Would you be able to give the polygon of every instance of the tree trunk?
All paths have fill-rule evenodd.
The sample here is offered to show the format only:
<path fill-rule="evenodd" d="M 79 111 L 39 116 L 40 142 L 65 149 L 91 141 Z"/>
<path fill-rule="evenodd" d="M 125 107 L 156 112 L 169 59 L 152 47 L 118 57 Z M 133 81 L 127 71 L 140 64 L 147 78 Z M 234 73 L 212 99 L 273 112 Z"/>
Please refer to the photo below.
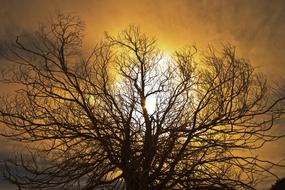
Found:
<path fill-rule="evenodd" d="M 133 176 L 128 176 L 126 180 L 126 190 L 148 190 L 148 185 L 145 180 L 141 180 L 139 176 L 140 175 L 131 175 Z"/>

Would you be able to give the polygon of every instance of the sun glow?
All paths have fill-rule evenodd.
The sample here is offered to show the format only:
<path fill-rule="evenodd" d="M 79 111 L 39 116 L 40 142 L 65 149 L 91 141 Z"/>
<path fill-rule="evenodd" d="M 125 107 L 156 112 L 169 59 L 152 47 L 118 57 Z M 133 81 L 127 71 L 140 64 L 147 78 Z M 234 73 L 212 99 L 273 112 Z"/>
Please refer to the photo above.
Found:
<path fill-rule="evenodd" d="M 153 114 L 158 108 L 157 107 L 158 105 L 157 94 L 152 94 L 146 98 L 146 102 L 145 106 L 149 114 Z M 171 59 L 170 55 L 166 54 L 165 54 L 159 59 L 158 64 L 158 66 L 156 71 L 153 71 L 156 73 L 153 73 L 154 75 L 158 73 L 165 72 L 169 63 L 170 57 Z M 155 85 L 154 83 L 153 85 Z"/>

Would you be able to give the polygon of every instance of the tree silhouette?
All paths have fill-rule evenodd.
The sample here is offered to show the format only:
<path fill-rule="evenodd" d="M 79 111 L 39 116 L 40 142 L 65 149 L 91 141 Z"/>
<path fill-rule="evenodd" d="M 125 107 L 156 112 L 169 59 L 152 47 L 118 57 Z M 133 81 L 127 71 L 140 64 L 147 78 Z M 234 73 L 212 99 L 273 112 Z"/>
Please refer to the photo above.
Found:
<path fill-rule="evenodd" d="M 20 188 L 33 189 L 97 189 L 157 190 L 204 189 L 208 187 L 216 189 L 251 188 L 254 183 L 254 176 L 268 171 L 263 164 L 263 160 L 240 152 L 244 150 L 261 148 L 264 143 L 279 138 L 266 133 L 273 127 L 273 121 L 280 117 L 282 110 L 280 104 L 284 97 L 273 100 L 272 93 L 262 75 L 255 73 L 253 67 L 244 59 L 236 58 L 234 47 L 226 46 L 220 53 L 211 47 L 206 54 L 200 54 L 195 47 L 181 50 L 166 58 L 158 47 L 156 40 L 140 32 L 137 27 L 130 27 L 115 36 L 107 34 L 105 40 L 98 44 L 89 56 L 85 56 L 86 52 L 82 51 L 82 35 L 84 26 L 78 17 L 59 14 L 54 22 L 40 27 L 39 31 L 26 38 L 18 37 L 15 43 L 9 47 L 8 59 L 18 64 L 17 70 L 13 72 L 13 77 L 5 81 L 16 84 L 18 90 L 13 97 L 2 97 L 0 109 L 0 120 L 6 127 L 1 134 L 18 141 L 36 143 L 30 150 L 28 155 L 6 162 L 5 177 Z M 154 103 L 152 110 L 147 106 Z"/>
<path fill-rule="evenodd" d="M 275 185 L 274 183 L 270 189 L 271 190 L 284 190 L 285 188 L 285 178 L 284 178 L 277 180 L 275 183 Z"/>

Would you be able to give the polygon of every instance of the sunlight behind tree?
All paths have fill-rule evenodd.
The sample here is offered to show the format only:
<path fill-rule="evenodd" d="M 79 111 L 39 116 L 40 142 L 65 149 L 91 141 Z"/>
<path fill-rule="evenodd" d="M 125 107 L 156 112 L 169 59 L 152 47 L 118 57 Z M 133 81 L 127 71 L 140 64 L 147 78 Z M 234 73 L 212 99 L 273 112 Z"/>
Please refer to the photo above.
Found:
<path fill-rule="evenodd" d="M 18 64 L 12 78 L 5 80 L 11 84 L 15 83 L 23 87 L 13 96 L 1 99 L 0 120 L 9 130 L 0 134 L 21 141 L 33 143 L 50 142 L 37 147 L 36 151 L 31 151 L 30 157 L 26 156 L 6 162 L 5 177 L 20 188 L 29 189 L 95 189 L 160 190 L 227 189 L 253 189 L 258 176 L 262 176 L 266 173 L 272 174 L 268 168 L 261 167 L 264 162 L 274 166 L 283 166 L 269 161 L 264 161 L 258 157 L 234 154 L 238 151 L 255 150 L 261 147 L 267 142 L 276 140 L 281 136 L 273 136 L 270 132 L 274 123 L 284 111 L 282 103 L 285 98 L 267 85 L 266 80 L 261 74 L 256 73 L 248 61 L 237 56 L 233 46 L 225 46 L 220 52 L 211 47 L 208 52 L 200 55 L 195 47 L 181 49 L 168 56 L 159 49 L 156 40 L 141 32 L 138 27 L 132 26 L 115 35 L 106 34 L 104 40 L 95 46 L 90 56 L 85 57 L 80 53 L 84 26 L 79 18 L 71 15 L 59 14 L 53 22 L 40 28 L 38 32 L 28 38 L 20 37 L 9 48 L 8 59 Z"/>

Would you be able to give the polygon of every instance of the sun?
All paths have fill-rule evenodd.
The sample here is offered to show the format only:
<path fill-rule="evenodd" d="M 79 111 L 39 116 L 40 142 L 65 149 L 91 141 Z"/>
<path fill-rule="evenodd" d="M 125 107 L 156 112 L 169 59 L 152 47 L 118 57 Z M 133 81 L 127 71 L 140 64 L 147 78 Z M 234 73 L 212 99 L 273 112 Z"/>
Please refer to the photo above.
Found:
<path fill-rule="evenodd" d="M 153 94 L 152 96 L 147 97 L 145 106 L 147 110 L 147 111 L 149 114 L 153 114 L 156 110 L 156 106 L 157 102 L 156 98 Z"/>

